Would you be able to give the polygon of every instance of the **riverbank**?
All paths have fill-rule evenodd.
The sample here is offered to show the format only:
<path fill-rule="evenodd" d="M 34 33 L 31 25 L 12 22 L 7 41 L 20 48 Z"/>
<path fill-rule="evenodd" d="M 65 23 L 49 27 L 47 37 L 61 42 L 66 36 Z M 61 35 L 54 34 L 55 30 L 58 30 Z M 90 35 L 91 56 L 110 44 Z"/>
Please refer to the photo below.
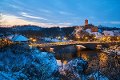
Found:
<path fill-rule="evenodd" d="M 68 65 L 66 64 L 70 62 L 70 61 L 80 57 L 80 53 L 81 53 L 81 57 L 87 61 L 88 61 L 88 65 L 89 64 L 87 69 L 86 71 L 86 75 L 88 76 L 93 74 L 97 74 L 95 73 L 99 70 L 100 71 L 100 75 L 106 76 L 109 80 L 116 80 L 120 73 L 119 74 L 120 70 L 120 65 L 118 61 L 115 57 L 114 55 L 110 55 L 109 53 L 101 52 L 103 51 L 93 50 L 86 50 L 82 51 L 77 51 L 69 53 L 65 53 L 64 51 L 64 54 L 61 54 L 62 58 L 61 56 L 61 59 L 60 59 L 60 55 L 58 54 L 57 53 L 57 58 L 55 54 L 56 59 L 60 60 L 65 64 L 63 65 Z"/>

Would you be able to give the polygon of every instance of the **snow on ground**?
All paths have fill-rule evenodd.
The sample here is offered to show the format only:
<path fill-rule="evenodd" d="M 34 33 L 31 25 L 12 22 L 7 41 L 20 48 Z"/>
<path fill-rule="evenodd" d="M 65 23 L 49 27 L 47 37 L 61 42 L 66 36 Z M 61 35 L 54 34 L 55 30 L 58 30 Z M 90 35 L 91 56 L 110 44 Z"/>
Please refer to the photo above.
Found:
<path fill-rule="evenodd" d="M 60 76 L 58 66 L 55 58 L 53 54 L 51 53 L 41 52 L 37 50 L 31 50 L 23 48 L 24 46 L 25 45 L 21 46 L 15 46 L 17 45 L 10 47 L 12 48 L 7 48 L 5 52 L 0 52 L 1 56 L 0 54 L 0 79 L 3 80 L 3 79 L 6 80 L 21 80 L 26 79 L 35 80 L 39 79 L 40 80 L 44 80 L 49 79 L 47 80 L 55 79 L 59 80 L 60 78 Z M 22 52 L 19 51 L 22 50 Z"/>
<path fill-rule="evenodd" d="M 104 75 L 102 75 L 102 72 L 99 71 L 99 74 L 98 74 L 98 72 L 96 72 L 88 76 L 87 76 L 88 79 L 90 79 L 92 76 L 93 75 L 93 76 L 95 80 L 110 80 L 106 77 Z M 98 75 L 99 75 L 99 76 Z"/>
<path fill-rule="evenodd" d="M 64 72 L 65 67 L 65 63 L 60 62 L 62 61 L 56 60 L 57 62 L 58 67 L 59 65 L 59 70 L 60 74 L 66 75 L 65 70 Z"/>
<path fill-rule="evenodd" d="M 86 33 L 87 31 L 89 34 L 93 34 L 97 37 L 95 38 L 102 38 L 103 37 L 101 33 L 99 32 L 92 32 L 91 29 L 86 29 Z"/>
<path fill-rule="evenodd" d="M 120 51 L 116 50 L 103 50 L 103 52 L 107 53 L 111 53 L 116 52 L 118 54 L 116 55 L 120 55 Z"/>
<path fill-rule="evenodd" d="M 76 60 L 72 60 L 70 61 L 66 64 L 63 63 L 63 68 L 60 66 L 62 66 L 62 62 L 59 60 L 57 60 L 57 63 L 59 67 L 60 74 L 66 76 L 68 76 L 68 74 L 74 75 L 78 78 L 82 79 L 83 80 L 87 80 L 91 78 L 93 76 L 95 80 L 109 80 L 107 77 L 102 74 L 103 73 L 99 71 L 99 78 L 98 76 L 98 72 L 94 72 L 89 75 L 77 73 L 80 72 L 78 71 L 83 72 L 85 69 L 84 70 L 85 66 L 87 70 L 87 65 L 88 65 L 86 61 L 83 59 L 74 59 Z M 69 76 L 70 77 L 72 77 L 70 79 L 73 77 Z M 67 74 L 66 72 L 67 70 Z"/>
<path fill-rule="evenodd" d="M 91 29 L 86 29 L 85 31 L 89 33 L 90 35 L 92 33 Z"/>
<path fill-rule="evenodd" d="M 45 37 L 45 41 L 57 42 L 66 42 L 68 40 L 61 39 L 63 40 L 53 39 Z"/>
<path fill-rule="evenodd" d="M 104 35 L 107 36 L 114 36 L 114 35 L 113 31 L 103 31 Z"/>
<path fill-rule="evenodd" d="M 87 33 L 92 34 L 93 34 L 97 37 L 95 38 L 102 38 L 102 34 L 99 32 L 92 32 L 91 29 L 87 29 L 84 31 L 84 30 L 80 28 L 78 29 L 77 29 L 75 33 L 76 37 L 80 37 L 80 31 L 89 32 Z"/>

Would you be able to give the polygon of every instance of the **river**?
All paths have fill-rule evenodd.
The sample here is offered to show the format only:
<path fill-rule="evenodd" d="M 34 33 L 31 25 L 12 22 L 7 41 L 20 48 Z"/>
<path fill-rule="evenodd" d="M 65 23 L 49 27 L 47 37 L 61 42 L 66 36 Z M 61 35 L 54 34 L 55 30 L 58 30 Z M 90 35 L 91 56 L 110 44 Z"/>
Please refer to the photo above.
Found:
<path fill-rule="evenodd" d="M 87 70 L 86 69 L 86 74 L 88 75 L 98 70 L 102 72 L 105 76 L 112 80 L 114 80 L 118 78 L 120 74 L 119 75 L 120 69 L 120 62 L 119 60 L 120 56 L 116 56 L 118 57 L 116 59 L 115 55 L 113 55 L 99 51 L 95 50 L 89 50 L 79 51 L 81 50 L 77 51 L 70 52 L 68 53 L 69 52 L 65 52 L 69 50 L 65 50 L 63 51 L 62 52 L 62 53 L 55 54 L 56 59 L 61 61 L 66 64 L 68 63 L 66 62 L 70 62 L 69 61 L 80 57 L 80 53 L 81 55 L 81 57 L 87 61 L 88 61 L 88 65 L 89 63 Z"/>

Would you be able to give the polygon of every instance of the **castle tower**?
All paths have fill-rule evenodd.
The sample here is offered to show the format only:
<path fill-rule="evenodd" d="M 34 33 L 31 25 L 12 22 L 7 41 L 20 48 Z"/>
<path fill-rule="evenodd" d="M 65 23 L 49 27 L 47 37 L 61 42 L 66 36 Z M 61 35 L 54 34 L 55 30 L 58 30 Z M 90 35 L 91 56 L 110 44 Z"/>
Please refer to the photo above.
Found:
<path fill-rule="evenodd" d="M 86 18 L 85 23 L 85 25 L 88 25 L 88 20 Z"/>

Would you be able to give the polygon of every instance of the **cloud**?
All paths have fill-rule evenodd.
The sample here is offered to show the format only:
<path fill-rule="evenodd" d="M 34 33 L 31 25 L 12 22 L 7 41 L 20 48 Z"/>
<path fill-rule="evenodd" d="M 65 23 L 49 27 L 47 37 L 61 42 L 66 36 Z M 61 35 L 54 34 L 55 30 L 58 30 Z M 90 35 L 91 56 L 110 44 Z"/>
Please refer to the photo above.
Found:
<path fill-rule="evenodd" d="M 71 25 L 73 23 L 58 23 L 61 25 Z"/>
<path fill-rule="evenodd" d="M 13 5 L 8 5 L 14 8 L 21 9 L 23 8 Z"/>
<path fill-rule="evenodd" d="M 109 22 L 105 22 L 103 23 L 107 23 Z"/>
<path fill-rule="evenodd" d="M 66 12 L 61 11 L 60 14 L 69 15 L 73 15 L 73 14 Z"/>
<path fill-rule="evenodd" d="M 38 9 L 42 12 L 47 12 L 47 13 L 52 11 L 44 9 Z"/>
<path fill-rule="evenodd" d="M 37 19 L 49 20 L 41 17 L 32 16 L 27 14 L 28 13 L 22 12 L 21 11 L 21 15 L 25 17 Z"/>
<path fill-rule="evenodd" d="M 120 24 L 120 21 L 114 21 L 112 22 L 109 23 L 116 24 Z"/>
<path fill-rule="evenodd" d="M 95 19 L 95 17 L 93 16 L 89 17 L 92 19 Z"/>
<path fill-rule="evenodd" d="M 34 22 L 26 20 L 25 20 L 21 17 L 19 17 L 11 15 L 1 15 L 3 16 L 3 20 L 5 20 L 7 22 L 2 25 L 11 25 L 9 26 L 18 25 L 28 25 L 28 24 L 41 26 L 44 27 L 49 27 L 53 26 L 52 23 L 39 23 L 41 22 L 37 23 L 39 22 Z"/>
<path fill-rule="evenodd" d="M 79 17 L 78 17 L 74 17 L 71 19 L 83 19 Z"/>
<path fill-rule="evenodd" d="M 102 22 L 98 22 L 96 23 L 100 23 Z"/>
<path fill-rule="evenodd" d="M 21 7 L 14 5 L 7 3 L 0 3 L 3 4 L 5 6 L 14 7 L 12 8 L 23 9 Z"/>

